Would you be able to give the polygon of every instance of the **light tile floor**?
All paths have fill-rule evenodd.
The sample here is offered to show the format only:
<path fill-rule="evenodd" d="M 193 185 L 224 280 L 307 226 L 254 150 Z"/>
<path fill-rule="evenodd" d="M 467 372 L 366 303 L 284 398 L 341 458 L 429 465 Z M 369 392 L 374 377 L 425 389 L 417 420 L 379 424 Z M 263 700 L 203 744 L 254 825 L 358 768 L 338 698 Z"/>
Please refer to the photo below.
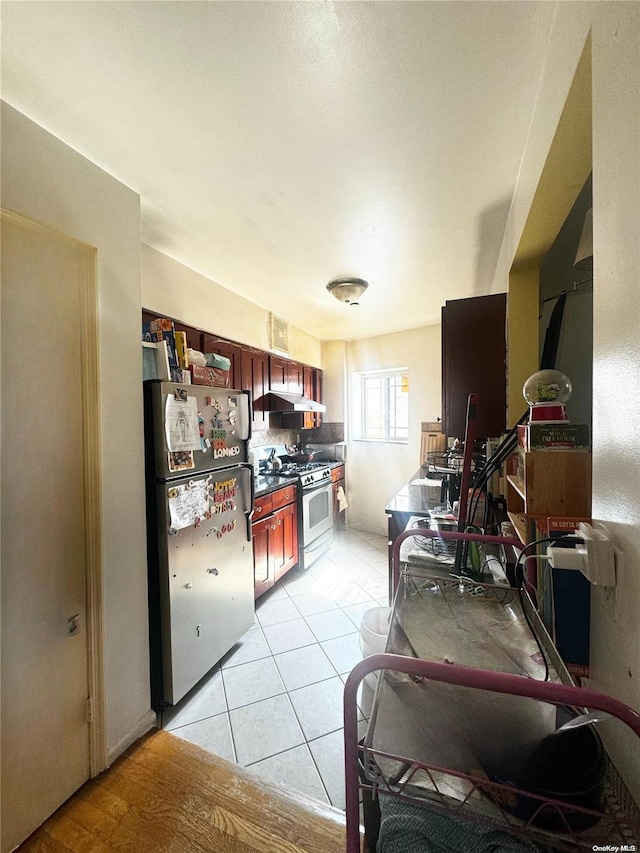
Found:
<path fill-rule="evenodd" d="M 344 808 L 342 709 L 343 681 L 361 656 L 359 629 L 363 612 L 373 607 L 388 605 L 387 538 L 351 528 L 346 531 L 336 531 L 332 547 L 308 572 L 291 571 L 272 589 L 256 602 L 256 623 L 211 673 L 178 704 L 162 713 L 161 727 L 210 751 L 339 808 Z M 365 712 L 373 691 L 363 683 L 360 703 Z"/>

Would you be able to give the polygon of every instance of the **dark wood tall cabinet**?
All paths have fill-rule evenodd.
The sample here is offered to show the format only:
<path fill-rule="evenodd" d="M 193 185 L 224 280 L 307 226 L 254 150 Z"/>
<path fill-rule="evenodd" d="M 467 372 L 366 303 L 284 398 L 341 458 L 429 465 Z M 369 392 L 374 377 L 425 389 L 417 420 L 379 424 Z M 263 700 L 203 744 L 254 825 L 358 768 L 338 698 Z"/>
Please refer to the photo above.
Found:
<path fill-rule="evenodd" d="M 464 438 L 468 394 L 478 394 L 475 438 L 499 437 L 506 429 L 506 293 L 487 296 L 447 301 L 442 310 L 442 391 L 444 431 L 448 437 Z"/>
<path fill-rule="evenodd" d="M 254 431 L 269 429 L 269 414 L 264 407 L 264 398 L 269 389 L 269 356 L 264 351 L 243 347 L 241 355 L 241 388 L 251 392 L 253 404 L 253 416 L 252 427 Z"/>

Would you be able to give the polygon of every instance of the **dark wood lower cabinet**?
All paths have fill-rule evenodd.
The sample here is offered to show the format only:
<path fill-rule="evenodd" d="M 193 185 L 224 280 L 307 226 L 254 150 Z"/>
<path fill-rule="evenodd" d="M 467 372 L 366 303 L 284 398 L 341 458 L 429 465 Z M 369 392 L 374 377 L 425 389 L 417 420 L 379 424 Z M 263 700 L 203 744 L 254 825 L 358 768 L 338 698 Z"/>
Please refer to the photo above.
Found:
<path fill-rule="evenodd" d="M 257 499 L 254 517 L 259 517 L 252 525 L 254 564 L 254 595 L 256 599 L 273 586 L 283 575 L 298 563 L 298 540 L 296 486 L 289 486 Z"/>
<path fill-rule="evenodd" d="M 273 547 L 274 573 L 275 581 L 277 581 L 291 568 L 298 562 L 297 506 L 292 504 L 274 512 L 275 524 Z"/>
<path fill-rule="evenodd" d="M 272 518 L 268 517 L 252 524 L 254 567 L 254 597 L 258 597 L 274 585 L 275 581 L 273 573 L 272 561 L 270 557 L 269 544 L 272 522 Z"/>

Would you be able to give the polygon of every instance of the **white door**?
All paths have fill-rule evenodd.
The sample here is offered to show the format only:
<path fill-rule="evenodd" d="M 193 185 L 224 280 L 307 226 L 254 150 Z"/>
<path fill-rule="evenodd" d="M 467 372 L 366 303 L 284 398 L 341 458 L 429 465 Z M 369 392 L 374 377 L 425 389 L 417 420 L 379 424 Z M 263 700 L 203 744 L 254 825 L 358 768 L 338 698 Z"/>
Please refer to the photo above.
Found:
<path fill-rule="evenodd" d="M 18 218 L 2 214 L 1 347 L 2 482 L 1 487 L 2 586 L 1 625 L 1 737 L 2 853 L 10 851 L 34 830 L 89 777 L 89 728 L 87 720 L 88 675 L 87 661 L 83 433 L 83 392 L 81 357 L 84 288 L 92 279 L 95 263 L 92 249 Z"/>

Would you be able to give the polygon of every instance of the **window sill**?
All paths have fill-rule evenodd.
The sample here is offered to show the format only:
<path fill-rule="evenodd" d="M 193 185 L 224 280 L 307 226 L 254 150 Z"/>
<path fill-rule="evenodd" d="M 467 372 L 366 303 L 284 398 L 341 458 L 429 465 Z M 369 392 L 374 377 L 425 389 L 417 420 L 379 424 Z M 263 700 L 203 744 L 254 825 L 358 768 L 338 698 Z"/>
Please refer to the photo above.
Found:
<path fill-rule="evenodd" d="M 355 442 L 372 443 L 390 444 L 402 446 L 406 446 L 409 444 L 408 440 L 402 439 L 378 438 L 368 438 L 358 437 L 351 440 Z"/>

